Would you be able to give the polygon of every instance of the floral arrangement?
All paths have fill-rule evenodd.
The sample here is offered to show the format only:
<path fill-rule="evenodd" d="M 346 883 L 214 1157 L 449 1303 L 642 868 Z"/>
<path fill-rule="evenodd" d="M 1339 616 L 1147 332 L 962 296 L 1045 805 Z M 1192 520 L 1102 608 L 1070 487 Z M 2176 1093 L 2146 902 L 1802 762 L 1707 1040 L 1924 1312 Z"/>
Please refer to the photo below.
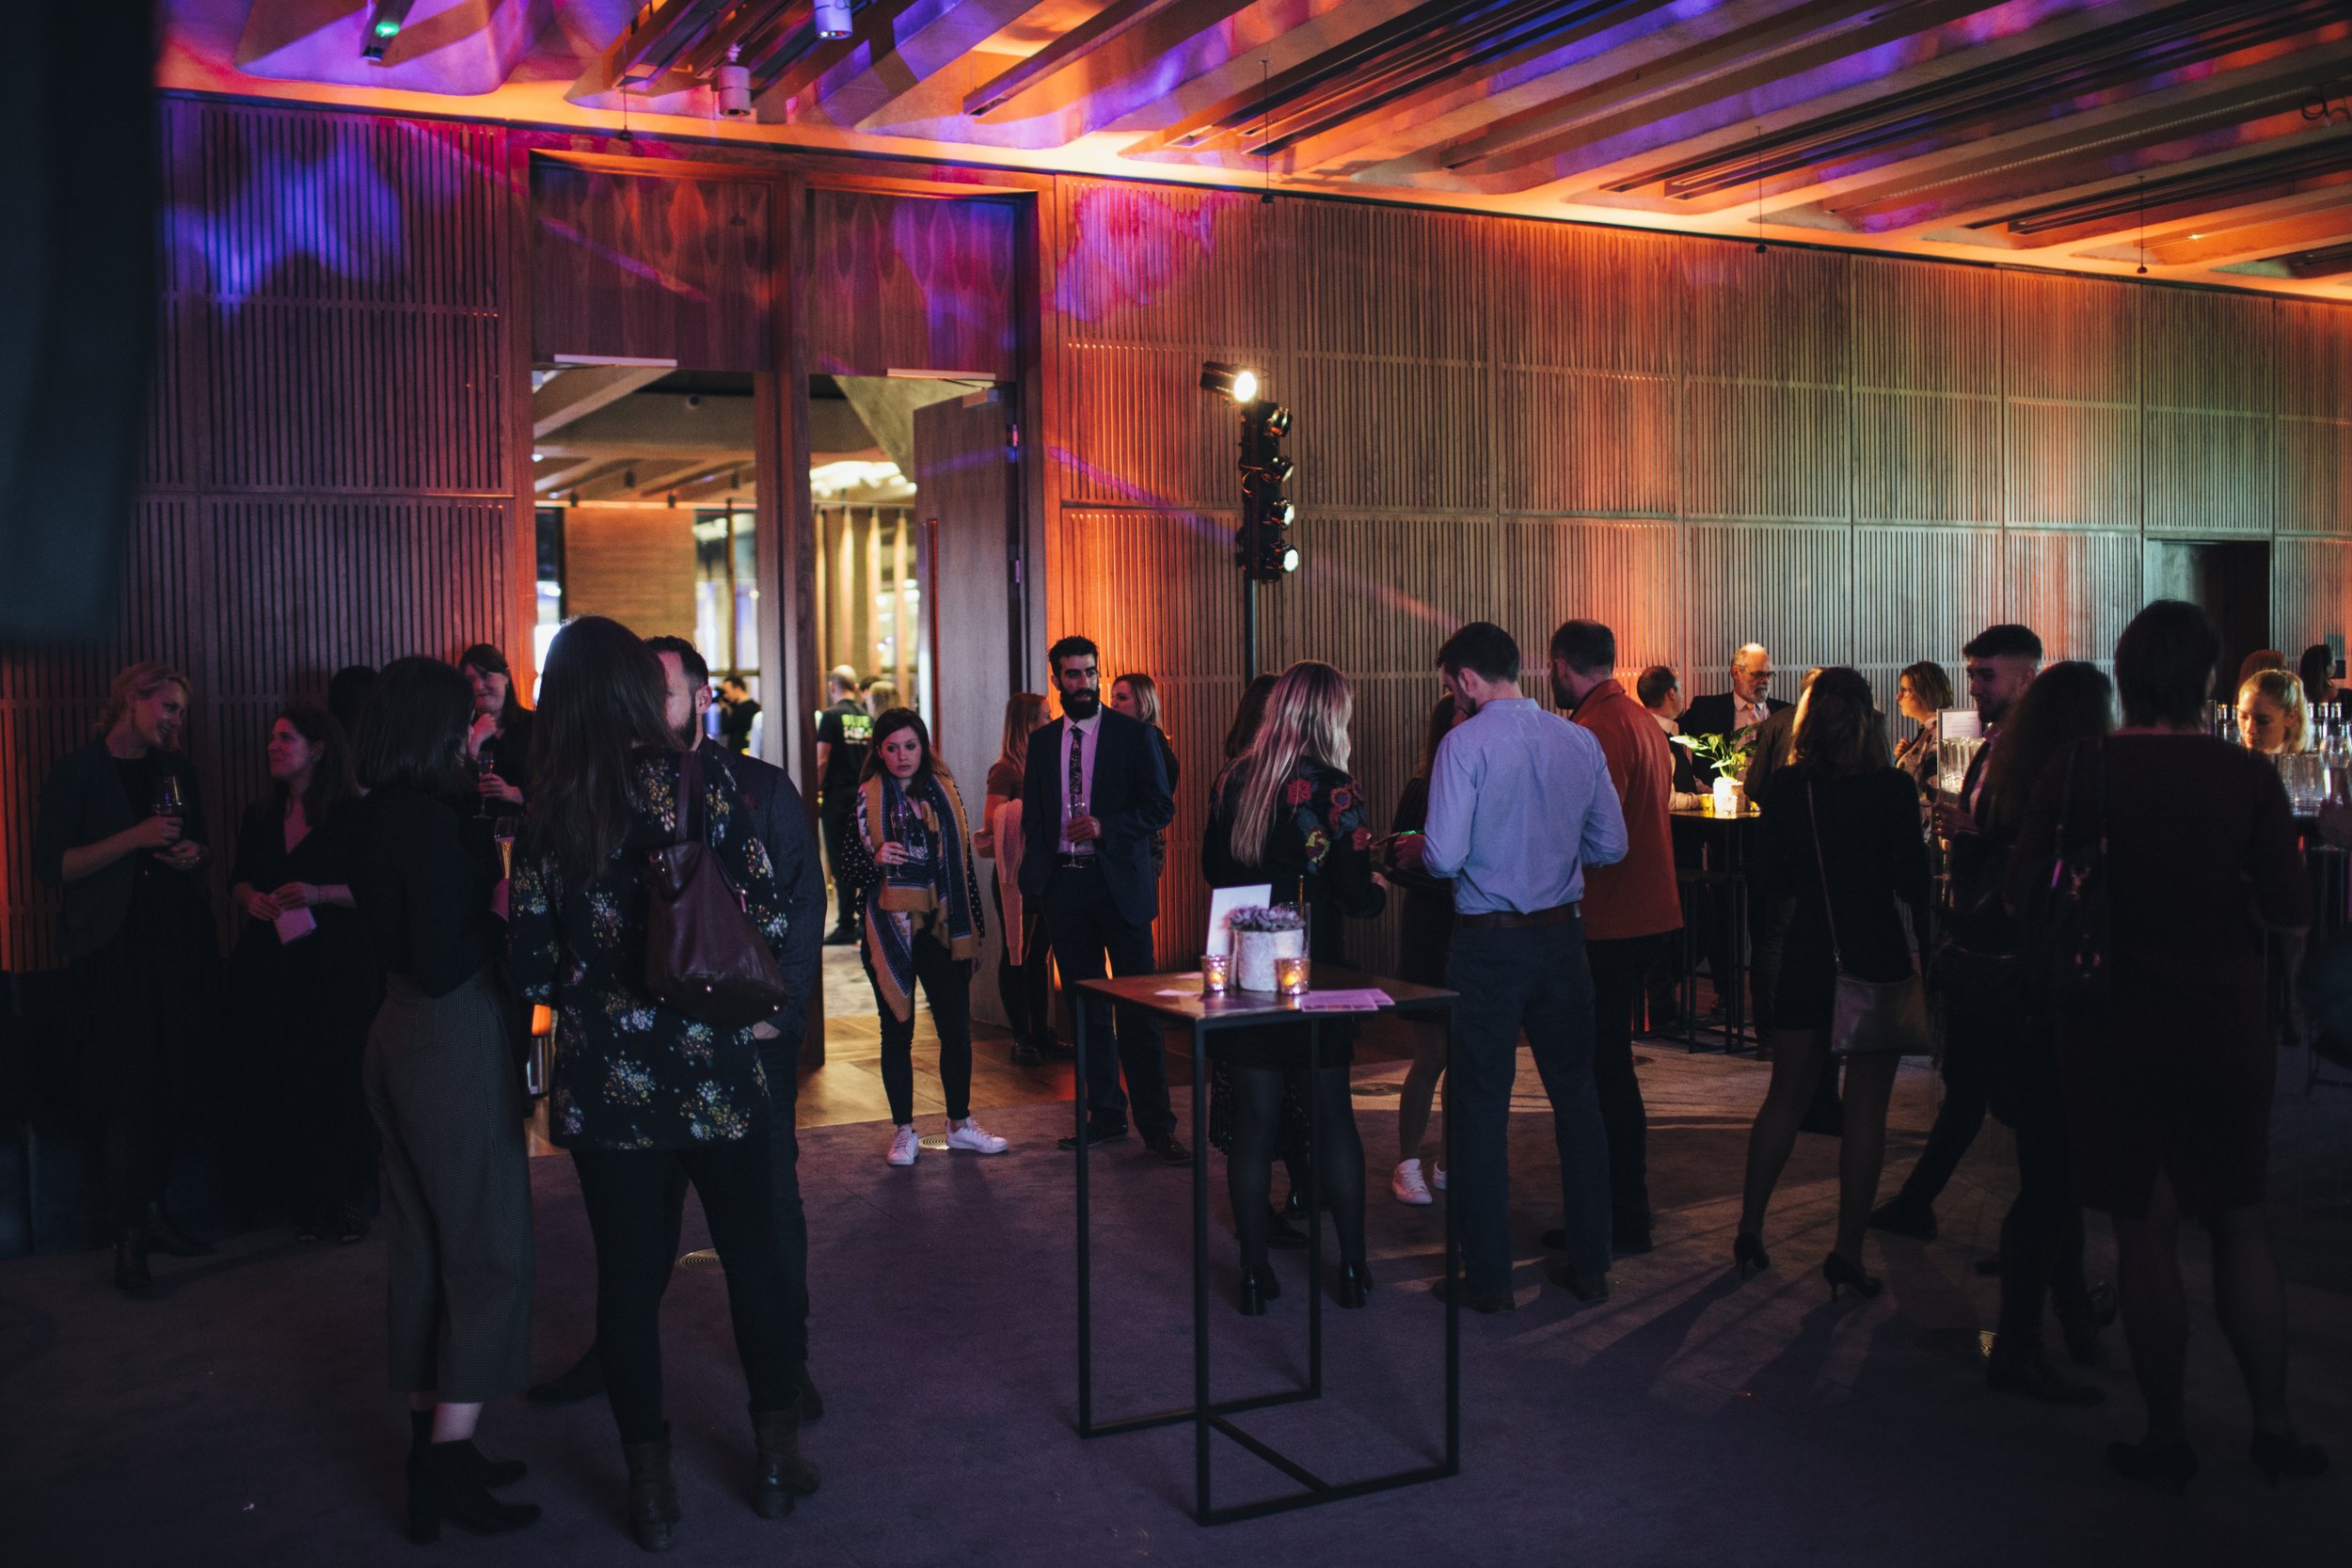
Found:
<path fill-rule="evenodd" d="M 1735 778 L 1744 769 L 1753 754 L 1758 725 L 1750 725 L 1725 735 L 1677 735 L 1671 737 L 1675 743 L 1690 750 L 1696 760 L 1712 768 L 1719 778 Z"/>
<path fill-rule="evenodd" d="M 1231 911 L 1228 916 L 1228 927 L 1234 932 L 1280 932 L 1304 930 L 1306 923 L 1304 913 L 1295 906 L 1240 908 Z"/>

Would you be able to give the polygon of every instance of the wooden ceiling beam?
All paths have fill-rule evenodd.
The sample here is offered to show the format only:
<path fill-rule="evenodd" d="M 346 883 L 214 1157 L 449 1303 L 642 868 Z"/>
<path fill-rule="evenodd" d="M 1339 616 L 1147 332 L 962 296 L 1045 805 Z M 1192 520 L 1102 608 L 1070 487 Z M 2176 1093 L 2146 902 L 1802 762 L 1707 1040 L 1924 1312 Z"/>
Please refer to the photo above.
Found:
<path fill-rule="evenodd" d="M 1006 107 L 1039 83 L 1184 0 L 1113 0 L 1085 22 L 1063 32 L 1051 42 L 965 95 L 963 113 L 977 119 Z"/>
<path fill-rule="evenodd" d="M 664 367 L 589 365 L 562 369 L 532 392 L 533 437 L 542 437 L 623 398 L 671 372 Z"/>

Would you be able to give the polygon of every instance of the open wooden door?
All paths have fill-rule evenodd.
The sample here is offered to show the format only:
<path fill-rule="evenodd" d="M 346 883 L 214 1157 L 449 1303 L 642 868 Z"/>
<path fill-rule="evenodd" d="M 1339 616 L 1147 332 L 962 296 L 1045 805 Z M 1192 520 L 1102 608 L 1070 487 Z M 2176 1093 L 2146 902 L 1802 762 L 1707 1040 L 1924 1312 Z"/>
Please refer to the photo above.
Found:
<path fill-rule="evenodd" d="M 1021 564 L 1009 388 L 994 388 L 918 408 L 914 420 L 921 595 L 919 701 L 938 754 L 954 775 L 977 832 L 988 769 L 1000 753 L 1004 707 L 1012 691 L 1022 627 Z M 972 988 L 976 1016 L 1000 1025 L 1007 1023 L 993 982 Z M 993 910 L 977 975 L 993 975 L 1002 942 Z M 983 899 L 993 866 L 981 869 Z"/>

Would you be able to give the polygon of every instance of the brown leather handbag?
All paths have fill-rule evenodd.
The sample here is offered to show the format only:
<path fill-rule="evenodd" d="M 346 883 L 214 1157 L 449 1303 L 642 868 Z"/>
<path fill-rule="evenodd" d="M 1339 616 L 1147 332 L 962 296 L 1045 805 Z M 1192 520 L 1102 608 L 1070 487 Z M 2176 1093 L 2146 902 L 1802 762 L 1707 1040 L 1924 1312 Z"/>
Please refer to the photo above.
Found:
<path fill-rule="evenodd" d="M 701 1022 L 726 1028 L 742 1028 L 771 1017 L 788 999 L 788 991 L 774 956 L 701 832 L 702 775 L 700 755 L 690 751 L 680 758 L 675 842 L 649 855 L 645 880 L 648 898 L 645 964 L 646 989 L 659 1003 Z"/>

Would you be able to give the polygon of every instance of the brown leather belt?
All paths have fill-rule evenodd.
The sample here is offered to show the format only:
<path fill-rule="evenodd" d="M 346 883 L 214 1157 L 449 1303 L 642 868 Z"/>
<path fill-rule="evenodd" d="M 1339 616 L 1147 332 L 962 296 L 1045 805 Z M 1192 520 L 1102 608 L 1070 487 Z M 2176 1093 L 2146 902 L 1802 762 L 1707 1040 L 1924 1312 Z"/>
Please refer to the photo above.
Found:
<path fill-rule="evenodd" d="M 1506 911 L 1455 915 L 1455 926 L 1462 928 L 1512 928 L 1554 926 L 1567 924 L 1581 918 L 1581 901 L 1529 913 Z"/>

